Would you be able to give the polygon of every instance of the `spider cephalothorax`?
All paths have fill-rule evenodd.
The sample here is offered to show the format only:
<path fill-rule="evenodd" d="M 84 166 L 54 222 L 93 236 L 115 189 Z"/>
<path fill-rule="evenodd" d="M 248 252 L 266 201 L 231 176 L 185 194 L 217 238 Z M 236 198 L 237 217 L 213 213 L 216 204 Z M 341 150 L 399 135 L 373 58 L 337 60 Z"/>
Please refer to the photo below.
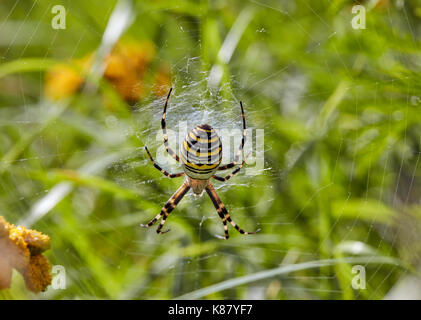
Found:
<path fill-rule="evenodd" d="M 160 234 L 168 232 L 169 230 L 161 231 L 162 228 L 169 214 L 184 196 L 191 188 L 194 193 L 200 195 L 206 190 L 214 205 L 224 225 L 225 239 L 229 239 L 227 221 L 231 223 L 237 231 L 243 234 L 254 234 L 260 230 L 253 232 L 245 232 L 233 221 L 209 180 L 211 177 L 220 181 L 227 181 L 239 171 L 245 163 L 245 158 L 233 172 L 225 177 L 221 177 L 214 174 L 217 170 L 225 170 L 233 167 L 237 165 L 245 143 L 246 133 L 246 126 L 244 110 L 241 101 L 240 103 L 243 121 L 243 135 L 241 144 L 233 162 L 220 166 L 222 159 L 222 144 L 220 138 L 212 127 L 207 124 L 198 125 L 188 133 L 181 148 L 181 153 L 179 157 L 168 145 L 168 138 L 165 119 L 168 102 L 172 89 L 172 87 L 168 94 L 164 108 L 161 124 L 163 132 L 165 150 L 178 162 L 181 160 L 184 172 L 173 174 L 169 173 L 156 164 L 149 151 L 145 145 L 147 153 L 155 168 L 159 170 L 165 175 L 170 178 L 187 176 L 182 186 L 178 189 L 164 206 L 159 214 L 146 225 L 140 225 L 143 227 L 150 227 L 162 217 L 162 220 L 156 232 Z"/>

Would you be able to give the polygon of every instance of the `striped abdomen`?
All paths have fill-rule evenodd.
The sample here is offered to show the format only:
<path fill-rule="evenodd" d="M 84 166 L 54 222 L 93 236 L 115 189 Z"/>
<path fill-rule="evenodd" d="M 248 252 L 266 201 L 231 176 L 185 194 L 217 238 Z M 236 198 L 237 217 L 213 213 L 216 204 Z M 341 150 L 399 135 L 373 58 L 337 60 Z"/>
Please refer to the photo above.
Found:
<path fill-rule="evenodd" d="M 217 169 L 221 162 L 222 158 L 222 145 L 221 141 L 213 128 L 206 124 L 195 126 L 193 130 L 189 132 L 181 147 L 181 158 L 184 170 L 187 175 L 192 178 L 205 180 L 210 178 Z"/>

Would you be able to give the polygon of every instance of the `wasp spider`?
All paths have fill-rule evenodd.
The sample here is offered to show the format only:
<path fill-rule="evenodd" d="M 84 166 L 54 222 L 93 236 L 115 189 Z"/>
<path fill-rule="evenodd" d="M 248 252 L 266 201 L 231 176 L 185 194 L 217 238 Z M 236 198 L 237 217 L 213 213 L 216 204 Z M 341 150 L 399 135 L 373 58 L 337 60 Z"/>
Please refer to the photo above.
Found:
<path fill-rule="evenodd" d="M 244 110 L 241 101 L 240 104 L 242 113 L 243 125 L 243 134 L 241 144 L 233 162 L 220 166 L 222 158 L 222 144 L 220 139 L 213 128 L 207 124 L 198 125 L 191 131 L 187 135 L 183 143 L 180 158 L 168 145 L 168 138 L 165 119 L 168 102 L 172 89 L 172 87 L 168 94 L 165 104 L 161 122 L 163 133 L 165 150 L 178 162 L 181 160 L 184 172 L 172 174 L 161 168 L 154 160 L 146 146 L 145 148 L 148 155 L 155 168 L 159 170 L 167 177 L 172 178 L 186 176 L 184 183 L 173 195 L 164 206 L 159 214 L 148 223 L 140 226 L 148 228 L 162 218 L 156 233 L 161 234 L 168 232 L 170 230 L 161 231 L 164 225 L 168 216 L 177 205 L 186 193 L 191 189 L 197 195 L 201 195 L 205 189 L 216 208 L 216 210 L 224 225 L 225 237 L 216 236 L 227 240 L 229 237 L 227 221 L 231 223 L 234 228 L 242 234 L 254 234 L 260 231 L 260 229 L 254 232 L 247 232 L 240 228 L 231 218 L 227 210 L 209 180 L 211 177 L 220 181 L 226 181 L 239 172 L 245 162 L 245 158 L 242 162 L 232 173 L 224 177 L 221 177 L 214 174 L 217 170 L 224 170 L 232 168 L 237 165 L 245 143 L 246 135 L 246 126 Z"/>

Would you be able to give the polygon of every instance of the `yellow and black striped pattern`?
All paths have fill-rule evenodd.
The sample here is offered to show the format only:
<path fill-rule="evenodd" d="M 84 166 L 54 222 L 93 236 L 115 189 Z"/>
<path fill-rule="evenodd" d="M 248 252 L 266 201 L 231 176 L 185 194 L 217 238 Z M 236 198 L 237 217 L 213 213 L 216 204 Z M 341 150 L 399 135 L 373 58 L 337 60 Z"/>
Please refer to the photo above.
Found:
<path fill-rule="evenodd" d="M 195 127 L 193 130 L 188 133 L 181 147 L 181 153 L 180 157 L 182 162 L 185 173 L 191 178 L 205 180 L 210 178 L 218 168 L 222 159 L 222 144 L 220 139 L 213 128 L 207 124 L 203 124 Z"/>
<path fill-rule="evenodd" d="M 168 232 L 170 230 L 162 230 L 168 216 L 190 189 L 196 194 L 202 194 L 203 190 L 205 189 L 213 203 L 219 216 L 223 222 L 225 235 L 224 237 L 216 236 L 219 238 L 228 239 L 228 221 L 240 234 L 254 234 L 260 231 L 260 228 L 254 232 L 246 232 L 233 221 L 224 205 L 209 180 L 212 176 L 215 180 L 226 181 L 238 173 L 245 163 L 246 159 L 245 157 L 241 164 L 230 174 L 224 177 L 214 175 L 216 170 L 224 170 L 235 167 L 239 162 L 239 158 L 242 153 L 246 137 L 246 124 L 243 106 L 240 100 L 243 123 L 243 135 L 241 144 L 233 162 L 220 166 L 222 158 L 222 144 L 217 134 L 209 125 L 205 124 L 197 126 L 188 134 L 181 147 L 180 157 L 169 147 L 165 121 L 168 102 L 172 89 L 172 87 L 165 102 L 161 123 L 164 139 L 164 146 L 169 155 L 174 158 L 177 162 L 181 159 L 184 171 L 179 173 L 170 173 L 165 170 L 158 164 L 154 160 L 147 147 L 145 148 L 150 160 L 156 169 L 169 178 L 175 178 L 187 175 L 186 179 L 182 185 L 165 204 L 158 215 L 146 224 L 141 224 L 142 227 L 150 227 L 162 218 L 161 222 L 157 230 L 158 235 Z"/>

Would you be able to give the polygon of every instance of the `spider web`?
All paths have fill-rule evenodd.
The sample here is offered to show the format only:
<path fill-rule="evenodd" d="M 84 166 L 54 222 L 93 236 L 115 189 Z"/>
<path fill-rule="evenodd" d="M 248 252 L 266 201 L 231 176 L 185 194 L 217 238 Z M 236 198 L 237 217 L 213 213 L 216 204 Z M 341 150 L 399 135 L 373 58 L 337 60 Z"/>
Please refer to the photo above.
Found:
<path fill-rule="evenodd" d="M 356 130 L 351 137 L 341 136 L 330 180 L 321 182 L 317 180 L 318 171 L 309 164 L 308 177 L 317 181 L 297 210 L 291 214 L 278 207 L 280 186 L 289 180 L 313 147 L 312 143 L 299 143 L 289 146 L 285 153 L 285 165 L 279 166 L 270 158 L 276 139 L 265 140 L 264 151 L 269 158 L 258 175 L 239 174 L 224 184 L 215 183 L 215 187 L 236 222 L 244 229 L 263 227 L 258 236 L 238 237 L 230 227 L 231 240 L 217 245 L 211 236 L 223 232 L 220 220 L 207 197 L 196 199 L 189 192 L 166 221 L 173 231 L 159 239 L 152 230 L 142 230 L 137 225 L 155 216 L 157 207 L 162 206 L 181 183 L 181 179 L 168 182 L 166 177 L 151 173 L 153 169 L 143 150 L 145 143 L 155 155 L 163 151 L 160 124 L 164 99 L 150 95 L 133 108 L 132 121 L 123 120 L 111 114 L 99 119 L 91 118 L 66 110 L 66 124 L 80 123 L 89 135 L 103 135 L 104 145 L 92 146 L 76 151 L 73 162 L 67 158 L 70 151 L 27 153 L 7 164 L 10 171 L 7 179 L 0 182 L 5 201 L 1 205 L 4 211 L 15 210 L 10 216 L 28 225 L 35 225 L 47 233 L 57 231 L 51 224 L 75 222 L 70 219 L 62 220 L 56 216 L 66 215 L 66 208 L 61 202 L 70 201 L 80 217 L 91 215 L 99 194 L 92 188 L 76 186 L 70 181 L 42 184 L 32 178 L 34 166 L 46 171 L 61 165 L 87 175 L 104 175 L 118 186 L 131 190 L 141 189 L 137 195 L 148 202 L 148 208 L 120 204 L 121 218 L 92 216 L 91 235 L 102 240 L 104 245 L 137 263 L 145 258 L 148 265 L 135 272 L 135 265 L 127 268 L 124 289 L 111 296 L 115 298 L 170 298 L 167 287 L 163 287 L 156 278 L 165 275 L 171 280 L 174 296 L 203 288 L 208 276 L 214 274 L 213 280 L 221 281 L 279 265 L 320 259 L 325 246 L 331 241 L 336 228 L 343 223 L 342 212 L 331 218 L 329 229 L 314 251 L 302 251 L 293 246 L 285 250 L 275 244 L 282 241 L 282 232 L 305 219 L 310 219 L 308 211 L 329 191 L 333 192 L 338 184 L 345 185 L 346 197 L 341 210 L 352 200 L 357 168 L 357 145 L 371 142 Z M 172 33 L 195 44 L 193 48 L 177 47 L 179 52 L 194 52 L 191 56 L 184 54 L 172 64 L 174 90 L 167 111 L 167 129 L 175 131 L 175 141 L 170 138 L 170 146 L 176 151 L 185 132 L 200 123 L 209 123 L 217 130 L 230 129 L 234 132 L 242 127 L 239 101 L 243 100 L 248 127 L 252 129 L 249 140 L 255 148 L 254 129 L 264 129 L 265 138 L 275 135 L 276 118 L 261 122 L 262 115 L 270 108 L 253 104 L 257 99 L 279 101 L 279 108 L 286 117 L 308 119 L 310 128 L 316 120 L 311 112 L 302 108 L 302 102 L 310 99 L 309 80 L 305 74 L 296 71 L 304 57 L 310 58 L 337 34 L 334 27 L 312 8 L 310 2 L 300 1 L 308 7 L 308 14 L 320 21 L 323 33 L 308 30 L 294 14 L 294 2 L 283 3 L 279 6 L 253 0 L 248 2 L 255 10 L 274 11 L 294 24 L 314 44 L 299 57 L 263 75 L 251 71 L 244 77 L 233 75 L 216 90 L 210 86 L 216 75 L 204 70 L 203 56 L 197 54 L 203 44 L 198 39 L 194 26 L 177 16 L 178 28 Z M 263 299 L 273 291 L 287 298 L 342 297 L 344 290 L 338 283 L 338 269 L 331 269 L 302 274 L 294 274 L 251 284 L 248 290 L 231 291 L 222 296 Z M 25 93 L 27 84 L 23 75 L 17 75 L 17 80 L 22 106 L 2 107 L 2 127 L 14 127 L 22 137 L 27 129 L 45 123 L 45 114 L 60 112 L 60 106 L 28 98 Z M 399 197 L 408 202 L 417 172 L 419 155 L 413 163 L 410 184 L 405 194 L 399 195 L 406 150 L 402 149 L 399 168 L 391 168 L 392 149 L 381 160 L 383 175 L 378 187 L 378 203 L 390 198 L 392 207 L 400 207 Z M 63 262 L 69 270 L 70 292 L 83 297 L 105 294 L 90 287 L 104 285 L 99 278 L 87 279 L 90 271 L 84 260 L 71 249 L 68 258 L 53 248 L 52 259 L 57 264 Z M 8 61 L 12 49 L 18 58 L 25 57 L 51 9 L 51 5 L 43 8 L 40 20 L 29 37 L 20 37 L 33 23 L 28 20 L 39 5 L 35 0 L 20 22 L 15 34 L 3 48 L 2 60 Z M 356 253 L 356 242 L 365 243 L 374 236 L 379 243 L 374 248 L 377 254 L 385 244 L 393 248 L 398 240 L 387 227 L 381 230 L 374 215 L 362 237 L 354 238 L 361 225 L 359 214 L 348 221 L 341 242 L 354 241 L 350 251 Z M 380 272 L 385 275 L 381 283 L 375 282 L 366 298 L 376 298 L 376 294 L 395 272 L 397 268 L 380 264 L 375 268 L 366 263 L 368 285 Z M 346 182 L 337 179 L 347 147 L 354 151 Z M 18 0 L 12 3 L 0 25 L 0 34 L 15 24 L 12 20 L 15 9 L 21 5 Z M 358 87 L 349 85 L 343 90 L 355 103 L 355 118 L 361 118 Z M 62 135 L 44 130 L 35 138 L 38 147 L 51 142 L 52 134 L 59 145 Z M 141 230 L 130 233 L 131 240 L 114 243 L 105 236 L 111 234 L 124 237 L 127 226 Z M 251 201 L 234 199 L 242 194 L 252 193 L 261 176 L 266 177 L 269 183 L 259 182 L 259 197 L 250 195 Z M 179 172 L 181 167 L 167 156 L 167 161 L 158 163 L 171 172 Z M 371 168 L 379 164 L 372 162 L 365 180 L 365 200 L 371 193 Z M 50 57 L 60 31 L 54 31 L 43 58 Z M 406 108 L 401 120 L 407 123 L 412 94 L 409 89 L 405 94 Z M 393 190 L 387 189 L 388 174 L 397 170 L 397 178 Z M 67 58 L 74 58 L 86 35 L 84 31 Z M 44 295 L 48 298 L 70 297 L 63 291 L 50 290 Z M 174 250 L 189 249 L 195 253 L 178 255 L 164 249 L 169 242 Z M 231 160 L 238 148 L 238 140 L 232 137 L 228 149 Z M 374 101 L 379 93 L 379 87 L 390 81 L 371 83 Z M 346 74 L 352 74 L 347 62 L 336 52 Z M 241 24 L 227 41 L 236 49 L 235 32 L 241 33 Z M 254 28 L 245 12 L 240 20 L 249 28 Z M 193 244 L 184 236 L 185 232 L 198 235 Z M 397 115 L 390 111 L 388 117 L 390 133 L 392 123 Z M 255 29 L 264 43 L 266 30 L 262 28 Z M 158 55 L 173 46 L 165 41 Z M 120 268 L 119 262 L 110 257 L 113 267 Z M 173 24 L 163 22 L 161 28 L 172 28 Z M 277 210 L 275 220 L 266 212 Z M 263 55 L 255 46 L 248 53 L 253 57 L 253 49 Z M 328 61 L 319 62 L 329 70 Z M 253 94 L 241 95 L 243 90 L 249 90 Z M 135 143 L 127 143 L 133 136 L 137 138 Z M 248 211 L 261 213 L 250 217 Z M 393 18 L 389 13 L 390 25 L 394 25 Z M 188 286 L 184 284 L 185 279 L 192 280 Z M 43 96 L 41 83 L 38 97 Z M 408 19 L 409 32 L 414 36 Z M 274 256 L 269 263 L 265 257 Z M 94 258 L 103 258 L 99 252 Z M 354 297 L 360 298 L 359 290 Z M 405 128 L 404 145 L 407 139 Z"/>

